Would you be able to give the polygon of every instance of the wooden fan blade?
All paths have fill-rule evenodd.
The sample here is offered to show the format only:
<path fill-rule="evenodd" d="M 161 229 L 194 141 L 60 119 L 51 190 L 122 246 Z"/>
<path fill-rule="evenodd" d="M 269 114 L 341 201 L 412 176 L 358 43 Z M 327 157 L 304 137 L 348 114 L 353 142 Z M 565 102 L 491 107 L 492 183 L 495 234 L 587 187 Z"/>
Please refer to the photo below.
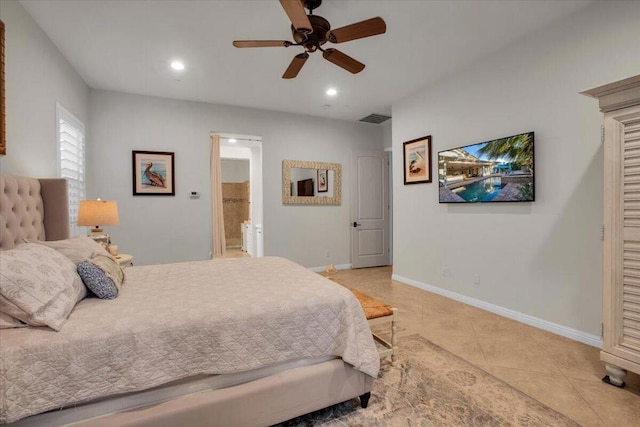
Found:
<path fill-rule="evenodd" d="M 289 47 L 292 43 L 288 41 L 274 40 L 241 40 L 239 41 L 233 41 L 233 46 L 237 48 L 243 48 L 266 47 Z"/>
<path fill-rule="evenodd" d="M 361 63 L 353 58 L 343 53 L 336 49 L 330 48 L 323 51 L 323 57 L 327 60 L 344 69 L 354 74 L 357 74 L 365 68 L 365 65 Z"/>
<path fill-rule="evenodd" d="M 349 25 L 332 30 L 329 36 L 329 40 L 334 43 L 340 43 L 376 35 L 382 34 L 386 32 L 386 24 L 384 20 L 378 16 L 370 19 Z"/>
<path fill-rule="evenodd" d="M 310 57 L 306 52 L 297 55 L 294 57 L 287 69 L 281 78 L 287 79 L 291 79 L 296 77 L 308 58 Z"/>
<path fill-rule="evenodd" d="M 308 18 L 301 0 L 279 0 L 282 6 L 289 18 L 294 28 L 304 32 L 311 33 L 313 29 L 311 24 L 309 18 Z"/>

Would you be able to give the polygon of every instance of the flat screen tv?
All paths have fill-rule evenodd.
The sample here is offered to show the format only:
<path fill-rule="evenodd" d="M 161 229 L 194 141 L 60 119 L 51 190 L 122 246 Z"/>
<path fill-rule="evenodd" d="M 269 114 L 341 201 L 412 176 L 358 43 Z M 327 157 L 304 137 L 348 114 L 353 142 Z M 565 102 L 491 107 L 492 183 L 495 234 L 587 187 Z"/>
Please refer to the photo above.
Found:
<path fill-rule="evenodd" d="M 310 197 L 314 196 L 314 183 L 313 179 L 307 179 L 303 180 L 297 181 L 297 195 L 299 196 L 303 196 Z"/>
<path fill-rule="evenodd" d="M 535 201 L 534 168 L 534 132 L 529 132 L 476 144 L 449 149 L 438 153 L 439 203 L 527 202 Z"/>

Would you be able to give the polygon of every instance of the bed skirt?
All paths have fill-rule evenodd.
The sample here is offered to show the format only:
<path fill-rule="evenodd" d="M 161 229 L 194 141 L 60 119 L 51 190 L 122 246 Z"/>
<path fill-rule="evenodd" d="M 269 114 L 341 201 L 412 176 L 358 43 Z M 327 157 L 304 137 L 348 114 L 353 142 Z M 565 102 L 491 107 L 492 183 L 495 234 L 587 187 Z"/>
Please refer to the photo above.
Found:
<path fill-rule="evenodd" d="M 157 427 L 172 427 L 177 425 L 202 426 L 267 426 L 280 422 L 360 396 L 371 391 L 374 379 L 368 375 L 354 369 L 339 358 L 317 364 L 293 368 L 260 379 L 229 387 L 192 393 L 166 401 L 137 408 L 95 417 L 97 410 L 105 401 L 85 404 L 77 408 L 68 408 L 29 417 L 7 425 L 14 427 L 64 425 L 102 427 L 120 426 Z"/>

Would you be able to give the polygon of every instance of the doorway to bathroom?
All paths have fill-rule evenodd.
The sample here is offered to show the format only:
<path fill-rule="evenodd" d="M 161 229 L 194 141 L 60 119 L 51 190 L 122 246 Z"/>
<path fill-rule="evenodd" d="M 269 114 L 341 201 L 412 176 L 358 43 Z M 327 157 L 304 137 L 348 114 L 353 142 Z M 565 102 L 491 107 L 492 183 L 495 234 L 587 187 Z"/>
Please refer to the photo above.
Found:
<path fill-rule="evenodd" d="M 240 249 L 246 252 L 244 234 L 244 229 L 250 221 L 250 159 L 221 158 L 221 167 L 223 210 L 226 247 L 227 251 L 234 249 Z"/>
<path fill-rule="evenodd" d="M 222 133 L 216 133 L 220 138 L 220 152 L 223 210 L 226 247 L 225 257 L 237 257 L 246 256 L 261 257 L 264 253 L 264 244 L 262 222 L 262 166 L 261 137 L 257 136 Z"/>

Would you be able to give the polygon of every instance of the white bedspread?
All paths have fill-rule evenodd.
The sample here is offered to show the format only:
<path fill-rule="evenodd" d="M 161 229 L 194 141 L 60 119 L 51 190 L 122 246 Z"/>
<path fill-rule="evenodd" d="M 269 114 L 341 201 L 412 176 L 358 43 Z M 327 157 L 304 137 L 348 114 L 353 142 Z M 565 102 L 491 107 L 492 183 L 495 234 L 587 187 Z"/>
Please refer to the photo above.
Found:
<path fill-rule="evenodd" d="M 283 258 L 267 258 L 220 260 L 127 268 L 125 283 L 117 299 L 111 301 L 88 298 L 77 305 L 60 332 L 44 328 L 0 329 L 0 422 L 6 423 L 34 414 L 114 394 L 142 390 L 172 381 L 200 374 L 219 374 L 242 371 L 293 359 L 326 355 L 336 355 L 366 374 L 376 377 L 379 369 L 379 358 L 367 323 L 358 300 L 346 289 Z"/>

